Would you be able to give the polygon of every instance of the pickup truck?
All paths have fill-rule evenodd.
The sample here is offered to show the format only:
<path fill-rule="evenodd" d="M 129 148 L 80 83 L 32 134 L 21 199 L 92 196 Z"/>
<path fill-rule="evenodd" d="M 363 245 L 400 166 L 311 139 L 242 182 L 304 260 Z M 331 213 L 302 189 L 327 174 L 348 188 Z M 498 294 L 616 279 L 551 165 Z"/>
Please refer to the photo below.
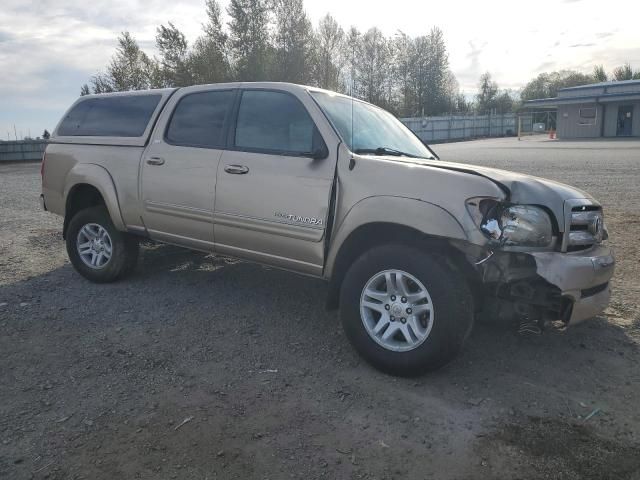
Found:
<path fill-rule="evenodd" d="M 540 329 L 551 321 L 571 325 L 602 312 L 608 305 L 614 262 L 600 204 L 586 192 L 560 183 L 506 171 L 443 161 L 391 114 L 371 104 L 333 92 L 294 84 L 264 82 L 221 84 L 82 96 L 70 107 L 54 131 L 42 162 L 42 207 L 64 217 L 63 234 L 70 261 L 81 275 L 94 282 L 111 282 L 129 275 L 136 265 L 140 238 L 257 262 L 328 281 L 327 308 L 338 309 L 345 333 L 356 350 L 375 367 L 396 375 L 415 375 L 445 365 L 460 352 L 476 318 L 487 318 Z"/>

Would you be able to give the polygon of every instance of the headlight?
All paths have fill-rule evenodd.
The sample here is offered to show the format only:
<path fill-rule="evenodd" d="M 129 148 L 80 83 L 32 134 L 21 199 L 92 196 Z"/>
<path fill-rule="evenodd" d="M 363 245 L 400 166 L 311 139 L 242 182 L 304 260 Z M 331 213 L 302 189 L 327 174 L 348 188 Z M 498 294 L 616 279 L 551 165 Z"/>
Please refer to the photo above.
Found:
<path fill-rule="evenodd" d="M 480 201 L 479 208 L 482 218 L 479 226 L 482 232 L 494 243 L 500 246 L 545 247 L 550 246 L 553 241 L 553 230 L 550 215 L 543 209 L 535 206 L 525 205 L 506 205 L 496 202 L 485 203 Z"/>

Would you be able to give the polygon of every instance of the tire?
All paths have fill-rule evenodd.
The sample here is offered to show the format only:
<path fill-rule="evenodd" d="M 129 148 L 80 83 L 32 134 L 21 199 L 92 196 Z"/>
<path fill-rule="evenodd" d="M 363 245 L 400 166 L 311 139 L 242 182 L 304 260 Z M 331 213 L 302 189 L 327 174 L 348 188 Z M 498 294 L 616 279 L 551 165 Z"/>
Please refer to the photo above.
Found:
<path fill-rule="evenodd" d="M 346 336 L 361 356 L 374 367 L 386 373 L 399 376 L 414 376 L 440 368 L 457 356 L 470 332 L 473 324 L 473 302 L 469 287 L 463 276 L 446 263 L 443 256 L 436 253 L 427 253 L 412 247 L 399 244 L 375 247 L 361 256 L 351 266 L 342 282 L 340 300 L 340 316 Z M 392 285 L 404 283 L 404 289 L 399 287 L 395 291 L 401 294 L 403 290 L 409 297 L 401 296 L 402 300 L 409 303 L 398 303 L 398 297 L 391 303 L 391 296 L 375 299 L 365 294 L 365 289 L 377 297 L 383 292 L 394 291 L 386 287 L 390 277 Z M 392 326 L 397 330 L 386 341 L 382 338 Z M 400 314 L 402 323 L 390 321 L 393 312 Z M 386 322 L 389 328 L 382 327 L 381 334 L 374 330 Z M 407 331 L 413 344 L 406 340 Z M 375 302 L 375 309 L 366 307 Z M 382 321 L 385 310 L 389 316 Z M 413 309 L 422 311 L 416 316 Z M 361 305 L 361 300 L 368 302 Z"/>
<path fill-rule="evenodd" d="M 76 213 L 69 223 L 66 235 L 66 247 L 69 258 L 76 271 L 89 280 L 96 283 L 104 283 L 113 282 L 132 273 L 136 265 L 138 256 L 138 242 L 135 236 L 119 231 L 115 227 L 105 206 L 86 208 Z M 91 266 L 85 262 L 93 259 L 93 253 L 81 255 L 78 245 L 90 240 L 98 232 L 107 232 L 99 237 L 103 241 L 96 246 L 96 250 L 101 249 L 103 255 L 98 262 L 103 264 Z M 110 257 L 105 261 L 106 255 L 110 248 Z M 87 226 L 89 230 L 80 231 Z M 86 247 L 83 252 L 87 251 Z"/>

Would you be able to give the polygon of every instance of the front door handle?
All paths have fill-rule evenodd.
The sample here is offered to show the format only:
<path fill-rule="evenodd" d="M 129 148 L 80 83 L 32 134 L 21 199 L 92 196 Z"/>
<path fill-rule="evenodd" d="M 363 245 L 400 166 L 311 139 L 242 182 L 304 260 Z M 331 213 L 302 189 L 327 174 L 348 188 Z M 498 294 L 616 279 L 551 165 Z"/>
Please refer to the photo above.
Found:
<path fill-rule="evenodd" d="M 245 174 L 249 172 L 249 168 L 245 166 L 239 165 L 226 165 L 224 168 L 225 172 L 232 174 Z"/>
<path fill-rule="evenodd" d="M 162 165 L 166 162 L 165 161 L 163 158 L 155 156 L 148 158 L 146 162 L 149 165 Z"/>

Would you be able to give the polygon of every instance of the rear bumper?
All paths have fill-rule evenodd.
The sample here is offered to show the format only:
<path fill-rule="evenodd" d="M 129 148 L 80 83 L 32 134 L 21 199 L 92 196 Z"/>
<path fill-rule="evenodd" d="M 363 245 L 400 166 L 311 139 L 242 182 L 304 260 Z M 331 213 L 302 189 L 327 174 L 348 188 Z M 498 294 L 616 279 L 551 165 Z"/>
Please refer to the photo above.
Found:
<path fill-rule="evenodd" d="M 605 310 L 609 302 L 610 296 L 609 282 L 613 275 L 615 266 L 615 260 L 613 252 L 608 246 L 597 246 L 585 251 L 569 253 L 549 252 L 543 252 L 531 253 L 536 262 L 537 273 L 548 282 L 558 287 L 563 298 L 570 300 L 572 307 L 566 318 L 570 324 L 574 324 L 599 314 Z"/>

